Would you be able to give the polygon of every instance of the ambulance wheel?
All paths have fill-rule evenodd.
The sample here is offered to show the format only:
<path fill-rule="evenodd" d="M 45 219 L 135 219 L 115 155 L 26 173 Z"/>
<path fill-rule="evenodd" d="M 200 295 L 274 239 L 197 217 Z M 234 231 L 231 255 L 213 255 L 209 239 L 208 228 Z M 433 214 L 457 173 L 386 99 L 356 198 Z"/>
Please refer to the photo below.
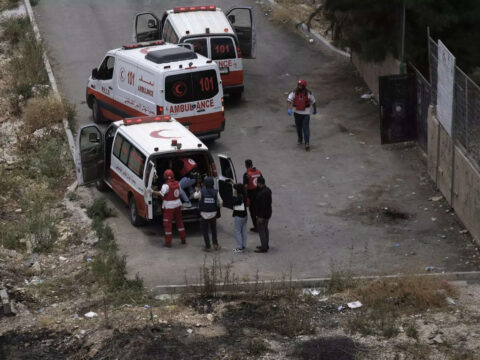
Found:
<path fill-rule="evenodd" d="M 100 123 L 104 120 L 103 119 L 100 106 L 95 98 L 93 98 L 92 103 L 92 115 L 94 123 Z"/>
<path fill-rule="evenodd" d="M 131 224 L 135 226 L 140 226 L 144 224 L 144 220 L 139 216 L 134 196 L 132 195 L 129 200 L 129 204 L 130 216 Z"/>
<path fill-rule="evenodd" d="M 103 192 L 107 191 L 109 189 L 107 185 L 104 180 L 100 179 L 98 179 L 95 184 L 98 191 Z"/>

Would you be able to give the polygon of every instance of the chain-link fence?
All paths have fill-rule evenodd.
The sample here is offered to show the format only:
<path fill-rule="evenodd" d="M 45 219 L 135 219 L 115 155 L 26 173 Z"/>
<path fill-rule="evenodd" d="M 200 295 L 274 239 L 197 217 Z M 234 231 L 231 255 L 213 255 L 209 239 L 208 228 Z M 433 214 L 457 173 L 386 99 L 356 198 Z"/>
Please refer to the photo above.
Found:
<path fill-rule="evenodd" d="M 476 163 L 480 166 L 480 87 L 459 68 L 455 67 L 455 72 L 453 114 L 453 137 L 458 145 L 462 146 Z M 437 104 L 437 81 L 438 45 L 433 39 L 429 38 L 429 55 L 430 73 L 431 95 L 431 104 Z"/>

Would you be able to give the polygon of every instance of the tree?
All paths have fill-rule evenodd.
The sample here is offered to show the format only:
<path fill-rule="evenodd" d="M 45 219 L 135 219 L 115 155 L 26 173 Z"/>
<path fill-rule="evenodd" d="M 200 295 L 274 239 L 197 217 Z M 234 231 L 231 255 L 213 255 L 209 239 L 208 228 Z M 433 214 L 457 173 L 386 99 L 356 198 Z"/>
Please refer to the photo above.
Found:
<path fill-rule="evenodd" d="M 400 54 L 402 35 L 403 7 L 405 6 L 405 60 L 410 61 L 423 70 L 428 69 L 427 27 L 429 27 L 431 35 L 434 39 L 441 39 L 457 58 L 457 64 L 465 71 L 469 72 L 480 64 L 480 49 L 475 45 L 480 36 L 480 1 L 475 0 L 325 0 L 323 8 L 325 16 L 329 19 L 335 32 L 334 37 L 339 45 L 347 46 L 359 54 L 362 59 L 376 62 L 384 60 L 388 53 L 398 58 Z"/>

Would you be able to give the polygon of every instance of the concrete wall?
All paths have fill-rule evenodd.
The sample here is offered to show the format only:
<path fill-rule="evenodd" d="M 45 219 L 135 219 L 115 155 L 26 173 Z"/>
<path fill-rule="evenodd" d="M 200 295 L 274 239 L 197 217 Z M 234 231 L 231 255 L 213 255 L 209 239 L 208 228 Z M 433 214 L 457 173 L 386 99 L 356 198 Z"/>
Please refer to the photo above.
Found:
<path fill-rule="evenodd" d="M 379 76 L 391 75 L 395 74 L 399 74 L 400 66 L 400 62 L 392 56 L 388 55 L 384 61 L 380 63 L 376 63 L 368 62 L 364 61 L 359 58 L 358 54 L 352 52 L 351 56 L 351 60 L 359 72 L 361 76 L 373 94 L 376 100 L 379 101 L 379 82 L 378 80 Z"/>
<path fill-rule="evenodd" d="M 480 244 L 480 172 L 476 164 L 469 159 L 462 148 L 455 146 L 455 155 L 453 178 L 453 200 L 451 197 L 452 175 L 452 147 L 454 146 L 452 140 L 436 118 L 433 111 L 429 109 L 428 124 L 428 171 L 433 180 L 437 180 L 437 186 L 476 241 Z"/>

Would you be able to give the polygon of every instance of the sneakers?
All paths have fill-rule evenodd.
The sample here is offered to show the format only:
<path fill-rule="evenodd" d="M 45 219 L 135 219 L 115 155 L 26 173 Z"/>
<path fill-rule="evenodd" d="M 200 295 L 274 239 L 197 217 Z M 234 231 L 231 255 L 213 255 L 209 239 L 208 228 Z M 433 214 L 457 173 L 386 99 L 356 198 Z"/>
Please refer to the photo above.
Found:
<path fill-rule="evenodd" d="M 186 202 L 182 203 L 182 208 L 191 208 L 192 206 L 191 202 L 189 201 L 190 202 Z"/>
<path fill-rule="evenodd" d="M 186 239 L 182 239 L 181 242 L 182 245 L 185 245 L 186 243 Z"/>
<path fill-rule="evenodd" d="M 255 253 L 264 253 L 268 252 L 268 250 L 258 249 L 254 250 Z"/>
<path fill-rule="evenodd" d="M 214 249 L 217 251 L 221 249 L 221 246 L 217 244 L 214 244 Z"/>
<path fill-rule="evenodd" d="M 232 252 L 237 253 L 242 253 L 244 252 L 244 248 L 236 248 L 232 250 L 234 251 Z"/>
<path fill-rule="evenodd" d="M 203 250 L 205 252 L 210 252 L 213 250 L 209 247 L 204 247 Z"/>
<path fill-rule="evenodd" d="M 305 149 L 306 151 L 310 151 L 310 147 L 309 143 L 305 143 Z"/>
<path fill-rule="evenodd" d="M 298 139 L 297 141 L 297 145 L 302 145 L 303 144 L 303 140 Z"/>

